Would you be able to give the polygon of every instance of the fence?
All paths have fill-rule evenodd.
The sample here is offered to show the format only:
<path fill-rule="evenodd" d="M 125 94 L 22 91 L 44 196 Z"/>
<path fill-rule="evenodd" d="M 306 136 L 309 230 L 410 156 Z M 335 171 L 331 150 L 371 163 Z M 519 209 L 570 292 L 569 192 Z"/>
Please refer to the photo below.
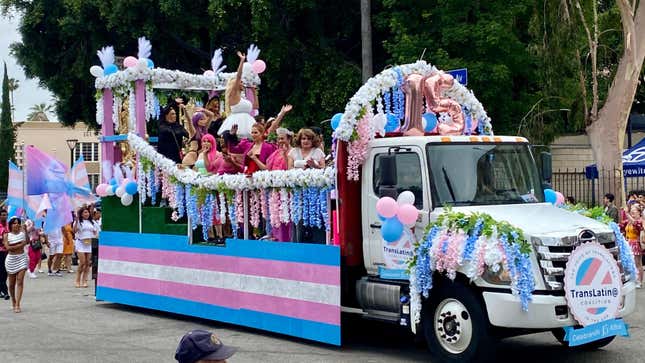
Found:
<path fill-rule="evenodd" d="M 610 169 L 598 170 L 597 178 L 591 179 L 586 178 L 585 169 L 566 169 L 553 171 L 552 181 L 553 189 L 559 191 L 566 197 L 572 196 L 578 202 L 583 203 L 589 206 L 601 205 L 603 197 L 607 192 L 616 195 L 616 204 L 621 205 L 620 195 L 617 195 L 618 187 L 621 182 L 626 193 L 633 190 L 640 191 L 645 190 L 645 176 L 634 176 L 626 177 L 622 176 L 618 169 Z"/>

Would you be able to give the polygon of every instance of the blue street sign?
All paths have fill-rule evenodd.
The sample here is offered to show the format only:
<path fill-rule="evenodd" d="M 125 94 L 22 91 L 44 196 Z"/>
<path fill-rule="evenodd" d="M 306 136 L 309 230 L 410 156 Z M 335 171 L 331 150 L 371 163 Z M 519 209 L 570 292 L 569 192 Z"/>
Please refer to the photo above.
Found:
<path fill-rule="evenodd" d="M 462 68 L 460 69 L 450 70 L 446 72 L 450 74 L 458 81 L 458 82 L 465 86 L 467 85 L 468 81 L 468 75 L 467 68 Z"/>

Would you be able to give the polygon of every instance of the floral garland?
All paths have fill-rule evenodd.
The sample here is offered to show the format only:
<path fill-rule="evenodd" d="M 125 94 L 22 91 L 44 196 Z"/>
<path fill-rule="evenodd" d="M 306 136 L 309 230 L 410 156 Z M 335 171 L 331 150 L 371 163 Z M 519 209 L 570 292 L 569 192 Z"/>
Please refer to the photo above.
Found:
<path fill-rule="evenodd" d="M 129 114 L 128 125 L 129 131 L 133 131 L 136 130 L 136 100 L 134 87 L 130 84 L 128 89 L 129 93 L 128 100 L 128 108 Z"/>
<path fill-rule="evenodd" d="M 104 106 L 103 101 L 104 103 L 103 95 L 104 94 L 100 93 L 97 98 L 96 101 L 96 121 L 98 125 L 102 125 L 102 124 L 104 120 Z"/>
<path fill-rule="evenodd" d="M 177 207 L 177 214 L 178 218 L 182 218 L 184 216 L 185 212 L 185 193 L 184 195 L 185 190 L 183 185 L 179 183 L 175 185 L 176 191 L 175 191 Z"/>
<path fill-rule="evenodd" d="M 145 118 L 147 122 L 153 118 L 156 118 L 158 109 L 156 106 L 156 98 L 151 84 L 147 83 L 145 90 Z"/>
<path fill-rule="evenodd" d="M 232 219 L 235 220 L 239 224 L 243 224 L 244 222 L 244 200 L 242 191 L 236 191 L 235 194 L 235 204 L 234 202 L 235 209 L 235 213 L 236 219 Z"/>
<path fill-rule="evenodd" d="M 347 176 L 348 180 L 359 181 L 359 169 L 367 157 L 369 141 L 372 135 L 372 127 L 370 123 L 372 117 L 371 108 L 365 111 L 363 116 L 359 122 L 356 130 L 358 137 L 349 143 L 348 148 L 348 167 Z"/>
<path fill-rule="evenodd" d="M 260 198 L 257 192 L 251 191 L 250 194 L 250 220 L 251 224 L 254 228 L 258 228 L 260 224 Z"/>
<path fill-rule="evenodd" d="M 320 208 L 326 231 L 329 232 L 331 231 L 331 222 L 328 209 L 329 188 L 321 188 L 318 195 Z"/>
<path fill-rule="evenodd" d="M 280 197 L 280 215 L 279 219 L 282 224 L 286 224 L 289 223 L 290 219 L 289 206 L 290 206 L 289 199 L 289 192 L 287 189 L 283 188 L 279 191 Z"/>
<path fill-rule="evenodd" d="M 274 228 L 278 228 L 280 225 L 280 206 L 281 202 L 280 197 L 280 193 L 276 189 L 270 190 L 269 199 L 269 203 L 270 223 Z"/>
<path fill-rule="evenodd" d="M 227 209 L 226 198 L 224 193 L 220 192 L 219 194 L 218 192 L 219 202 L 219 211 L 220 213 L 219 218 L 222 224 L 226 223 L 226 213 Z"/>
<path fill-rule="evenodd" d="M 416 312 L 421 310 L 421 296 L 428 298 L 434 272 L 445 273 L 449 279 L 454 279 L 458 270 L 462 268 L 466 275 L 472 280 L 482 275 L 488 269 L 494 273 L 502 273 L 502 267 L 510 276 L 512 294 L 519 296 L 523 311 L 527 311 L 535 285 L 530 257 L 531 246 L 524 238 L 521 231 L 508 223 L 495 221 L 490 215 L 481 213 L 465 214 L 447 209 L 436 221 L 428 226 L 424 238 L 415 244 L 414 258 L 409 262 L 411 303 Z M 419 322 L 420 316 L 415 316 L 415 321 Z"/>
<path fill-rule="evenodd" d="M 100 89 L 109 88 L 113 89 L 141 79 L 146 82 L 152 81 L 152 87 L 157 88 L 161 86 L 168 89 L 198 89 L 209 90 L 224 89 L 229 79 L 236 76 L 236 72 L 228 73 L 218 73 L 214 76 L 208 76 L 192 74 L 176 70 L 171 70 L 159 68 L 130 67 L 110 75 L 96 78 L 95 83 L 95 88 Z M 242 80 L 245 86 L 252 87 L 258 87 L 261 83 L 260 77 L 252 70 L 252 67 L 245 67 L 243 71 Z"/>
<path fill-rule="evenodd" d="M 235 191 L 274 188 L 323 187 L 332 187 L 335 183 L 335 169 L 331 168 L 319 169 L 297 169 L 270 171 L 257 171 L 250 178 L 243 174 L 232 174 L 204 176 L 190 169 L 178 169 L 175 162 L 166 158 L 158 152 L 142 138 L 133 133 L 128 133 L 128 141 L 132 148 L 144 159 L 156 166 L 163 172 L 173 177 L 180 183 L 193 185 L 197 187 L 213 190 L 223 189 Z"/>
<path fill-rule="evenodd" d="M 118 130 L 119 121 L 119 117 L 121 109 L 121 97 L 114 93 L 113 100 L 112 109 L 112 120 L 114 127 L 115 130 Z"/>

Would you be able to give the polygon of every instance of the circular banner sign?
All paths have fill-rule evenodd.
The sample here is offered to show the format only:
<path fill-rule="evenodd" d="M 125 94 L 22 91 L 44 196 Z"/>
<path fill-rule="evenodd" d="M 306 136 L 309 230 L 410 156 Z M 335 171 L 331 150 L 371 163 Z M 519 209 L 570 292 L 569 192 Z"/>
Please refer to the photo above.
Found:
<path fill-rule="evenodd" d="M 595 242 L 589 242 L 578 247 L 572 252 L 566 265 L 564 281 L 565 295 L 568 305 L 573 316 L 582 326 L 586 326 L 607 320 L 615 318 L 620 307 L 622 295 L 622 284 L 620 272 L 616 261 L 606 248 Z"/>

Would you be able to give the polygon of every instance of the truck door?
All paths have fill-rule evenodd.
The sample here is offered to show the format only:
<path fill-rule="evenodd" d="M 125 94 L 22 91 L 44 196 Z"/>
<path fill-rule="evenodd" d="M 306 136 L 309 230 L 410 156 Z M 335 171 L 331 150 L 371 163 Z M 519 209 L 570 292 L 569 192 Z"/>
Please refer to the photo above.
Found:
<path fill-rule="evenodd" d="M 385 267 L 386 263 L 383 254 L 384 241 L 381 236 L 380 228 L 382 223 L 376 212 L 376 204 L 379 198 L 379 192 L 381 176 L 379 159 L 389 154 L 394 154 L 396 169 L 396 196 L 407 189 L 415 195 L 415 207 L 421 211 L 414 232 L 417 238 L 421 237 L 425 226 L 428 221 L 428 212 L 430 205 L 428 189 L 428 176 L 423 149 L 418 146 L 399 146 L 395 147 L 379 147 L 371 149 L 363 169 L 362 194 L 362 204 L 363 236 L 363 250 L 365 266 L 368 273 L 377 276 L 379 267 Z"/>

